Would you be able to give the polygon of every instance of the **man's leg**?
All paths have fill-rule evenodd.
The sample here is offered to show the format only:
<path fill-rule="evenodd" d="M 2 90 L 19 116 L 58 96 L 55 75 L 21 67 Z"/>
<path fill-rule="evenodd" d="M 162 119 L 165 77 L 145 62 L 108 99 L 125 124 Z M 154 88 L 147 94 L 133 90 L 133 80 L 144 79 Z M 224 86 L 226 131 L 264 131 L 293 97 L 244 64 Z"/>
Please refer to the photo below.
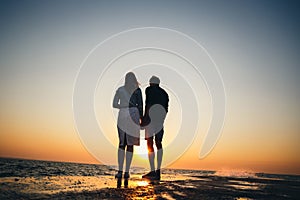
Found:
<path fill-rule="evenodd" d="M 157 166 L 156 175 L 156 179 L 160 180 L 160 172 L 162 161 L 163 154 L 162 141 L 163 136 L 164 132 L 164 131 L 162 128 L 161 131 L 156 134 L 155 138 L 155 142 L 157 149 Z"/>
<path fill-rule="evenodd" d="M 151 137 L 147 139 L 148 155 L 149 162 L 150 166 L 150 172 L 142 176 L 142 178 L 151 179 L 151 180 L 155 178 L 156 176 L 154 163 L 155 153 L 154 155 L 153 141 L 153 137 Z"/>
<path fill-rule="evenodd" d="M 160 170 L 161 168 L 163 154 L 163 150 L 161 141 L 156 141 L 157 153 L 157 170 Z"/>
<path fill-rule="evenodd" d="M 147 139 L 148 155 L 149 162 L 150 166 L 150 171 L 155 171 L 154 160 L 155 156 L 153 144 L 153 137 L 151 137 Z"/>

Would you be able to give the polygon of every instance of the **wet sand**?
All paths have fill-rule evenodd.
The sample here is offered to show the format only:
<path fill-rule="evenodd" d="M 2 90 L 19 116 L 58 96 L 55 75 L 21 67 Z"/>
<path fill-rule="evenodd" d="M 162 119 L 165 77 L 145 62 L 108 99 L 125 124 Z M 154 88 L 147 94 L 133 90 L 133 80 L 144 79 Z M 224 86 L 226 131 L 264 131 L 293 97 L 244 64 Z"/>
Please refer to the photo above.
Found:
<path fill-rule="evenodd" d="M 141 179 L 141 175 L 133 175 L 129 180 L 128 188 L 124 188 L 124 182 L 121 188 L 117 188 L 117 180 L 110 174 L 106 176 L 46 176 L 42 178 L 24 177 L 22 178 L 8 177 L 0 179 L 0 199 L 241 199 L 300 199 L 300 184 L 299 179 L 293 180 L 288 180 L 271 177 L 238 177 L 214 175 L 205 175 L 197 176 L 174 174 L 163 174 L 161 181 L 152 182 Z"/>

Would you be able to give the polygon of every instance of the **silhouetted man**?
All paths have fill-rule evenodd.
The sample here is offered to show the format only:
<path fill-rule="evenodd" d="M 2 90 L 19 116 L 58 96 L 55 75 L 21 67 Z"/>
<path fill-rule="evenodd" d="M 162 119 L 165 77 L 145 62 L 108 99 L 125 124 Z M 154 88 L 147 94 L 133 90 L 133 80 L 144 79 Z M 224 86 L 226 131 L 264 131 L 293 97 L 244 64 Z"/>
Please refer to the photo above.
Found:
<path fill-rule="evenodd" d="M 160 87 L 160 80 L 157 76 L 152 76 L 149 81 L 150 86 L 145 89 L 146 97 L 145 112 L 142 124 L 145 128 L 145 138 L 147 141 L 148 153 L 148 157 L 150 165 L 150 172 L 141 177 L 153 180 L 160 180 L 160 172 L 162 160 L 163 153 L 162 144 L 162 140 L 164 132 L 163 126 L 166 115 L 168 111 L 169 97 L 165 90 Z M 155 154 L 153 146 L 153 141 L 154 139 L 157 149 L 157 169 L 155 172 L 154 158 L 155 160 Z"/>

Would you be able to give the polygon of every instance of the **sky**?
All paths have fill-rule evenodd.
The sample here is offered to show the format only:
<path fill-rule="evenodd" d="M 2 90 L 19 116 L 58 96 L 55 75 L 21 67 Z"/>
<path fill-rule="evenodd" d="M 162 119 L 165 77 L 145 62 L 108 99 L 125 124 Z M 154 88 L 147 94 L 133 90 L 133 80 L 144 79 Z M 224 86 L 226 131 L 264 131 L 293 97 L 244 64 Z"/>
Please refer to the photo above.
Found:
<path fill-rule="evenodd" d="M 6 157 L 90 163 L 100 163 L 86 145 L 82 136 L 78 131 L 73 109 L 73 97 L 74 87 L 82 62 L 96 45 L 113 35 L 126 30 L 143 27 L 161 27 L 178 31 L 190 36 L 204 47 L 217 65 L 223 81 L 226 94 L 226 115 L 221 135 L 215 146 L 208 155 L 200 160 L 199 153 L 212 114 L 203 80 L 198 81 L 200 90 L 196 94 L 201 115 L 200 128 L 190 146 L 183 146 L 186 150 L 166 167 L 192 169 L 225 170 L 241 170 L 257 172 L 300 174 L 300 126 L 299 55 L 300 16 L 298 1 L 136 1 L 44 1 L 0 1 L 0 94 L 0 157 Z M 180 132 L 179 124 L 184 120 L 193 121 L 182 117 L 184 112 L 195 109 L 192 104 L 186 106 L 179 88 L 182 84 L 167 85 L 176 82 L 176 63 L 167 62 L 170 68 L 162 65 L 150 66 L 146 65 L 132 70 L 136 73 L 143 90 L 147 85 L 147 79 L 153 70 L 160 74 L 163 85 L 170 94 L 170 112 L 166 121 L 164 145 L 172 147 L 172 142 Z M 119 74 L 109 84 L 98 82 L 96 93 L 95 114 L 99 123 L 104 120 L 101 116 L 103 107 L 108 110 L 104 113 L 111 118 L 103 128 L 109 142 L 117 147 L 118 138 L 115 125 L 116 111 L 107 105 L 116 91 L 107 90 L 101 104 L 102 87 L 115 88 L 123 84 L 123 75 Z M 125 43 L 114 43 L 109 50 L 101 55 L 98 59 L 108 58 L 110 53 L 123 48 Z M 149 54 L 156 58 L 166 55 L 161 54 L 154 56 L 156 52 L 144 52 L 136 60 L 150 62 Z M 95 141 L 100 152 L 105 151 L 105 141 Z M 108 151 L 109 158 L 116 161 L 116 152 Z M 121 70 L 128 70 L 120 64 L 116 63 L 113 67 Z M 138 42 L 133 39 L 125 42 L 133 45 Z M 174 77 L 166 73 L 163 69 L 174 72 Z M 133 68 L 144 63 L 138 63 L 129 67 Z M 142 152 L 144 145 L 135 152 Z M 135 60 L 128 55 L 123 63 L 128 59 Z M 138 156 L 132 164 L 138 163 Z M 147 159 L 142 161 L 147 167 Z M 107 76 L 108 81 L 113 76 Z"/>

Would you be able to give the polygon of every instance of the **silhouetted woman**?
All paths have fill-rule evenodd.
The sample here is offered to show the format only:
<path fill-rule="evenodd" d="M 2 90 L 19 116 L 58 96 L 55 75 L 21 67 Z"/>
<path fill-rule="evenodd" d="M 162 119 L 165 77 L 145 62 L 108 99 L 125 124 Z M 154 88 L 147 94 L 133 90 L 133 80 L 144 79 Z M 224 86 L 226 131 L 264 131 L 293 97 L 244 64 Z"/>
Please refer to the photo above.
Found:
<path fill-rule="evenodd" d="M 118 159 L 118 164 L 119 170 L 115 177 L 118 178 L 122 178 L 124 159 L 126 156 L 126 162 L 125 169 L 124 178 L 129 178 L 129 171 L 132 159 L 133 153 L 133 145 L 139 146 L 140 142 L 140 120 L 143 115 L 143 105 L 142 94 L 140 89 L 139 84 L 134 73 L 130 72 L 125 75 L 125 84 L 117 89 L 116 93 L 113 100 L 113 107 L 119 109 L 118 120 L 118 134 L 119 138 Z M 124 152 L 126 147 L 126 153 Z"/>

